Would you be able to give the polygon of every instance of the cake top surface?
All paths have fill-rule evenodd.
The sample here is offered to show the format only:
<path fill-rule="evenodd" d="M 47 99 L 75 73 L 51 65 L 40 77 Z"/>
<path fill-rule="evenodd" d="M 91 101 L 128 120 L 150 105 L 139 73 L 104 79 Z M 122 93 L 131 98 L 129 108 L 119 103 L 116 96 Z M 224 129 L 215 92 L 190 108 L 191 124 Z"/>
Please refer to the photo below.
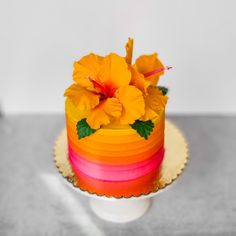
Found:
<path fill-rule="evenodd" d="M 168 90 L 164 87 L 158 86 L 160 76 L 164 74 L 164 71 L 172 67 L 165 67 L 158 58 L 158 54 L 154 53 L 149 55 L 142 55 L 136 59 L 135 63 L 132 63 L 133 47 L 133 39 L 129 38 L 125 47 L 126 51 L 126 56 L 120 56 L 115 53 L 111 53 L 105 56 L 101 56 L 91 53 L 83 57 L 74 63 L 73 79 L 74 83 L 66 90 L 64 94 L 75 109 L 71 109 L 70 112 L 78 112 L 82 114 L 77 122 L 77 131 L 79 139 L 92 134 L 99 129 L 109 127 L 129 126 L 137 131 L 139 135 L 147 139 L 154 126 L 153 120 L 155 120 L 164 112 L 167 101 L 166 94 Z"/>

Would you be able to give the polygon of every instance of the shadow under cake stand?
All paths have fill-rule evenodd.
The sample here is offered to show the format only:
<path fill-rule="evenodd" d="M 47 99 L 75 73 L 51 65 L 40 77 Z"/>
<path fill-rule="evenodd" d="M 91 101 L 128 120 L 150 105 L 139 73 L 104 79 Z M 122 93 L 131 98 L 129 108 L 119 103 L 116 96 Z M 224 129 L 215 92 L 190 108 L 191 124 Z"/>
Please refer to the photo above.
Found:
<path fill-rule="evenodd" d="M 54 150 L 54 160 L 59 172 L 64 178 L 64 182 L 70 186 L 79 193 L 89 197 L 91 208 L 96 215 L 101 218 L 108 221 L 122 223 L 135 220 L 139 218 L 147 211 L 151 204 L 151 199 L 164 188 L 172 183 L 183 172 L 188 160 L 188 145 L 185 138 L 182 133 L 174 124 L 167 120 L 165 124 L 165 154 L 161 169 L 161 173 L 153 183 L 154 188 L 152 192 L 146 195 L 134 196 L 127 198 L 124 197 L 120 198 L 101 196 L 94 193 L 90 193 L 80 189 L 77 183 L 78 179 L 75 176 L 72 170 L 67 157 L 67 139 L 66 130 L 63 130 L 56 140 Z"/>

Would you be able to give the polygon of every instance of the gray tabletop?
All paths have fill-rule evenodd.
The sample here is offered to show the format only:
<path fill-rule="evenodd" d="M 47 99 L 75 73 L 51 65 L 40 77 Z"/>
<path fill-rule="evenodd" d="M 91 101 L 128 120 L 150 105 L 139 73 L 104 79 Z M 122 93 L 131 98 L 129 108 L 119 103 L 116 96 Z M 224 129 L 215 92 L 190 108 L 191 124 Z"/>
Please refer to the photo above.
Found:
<path fill-rule="evenodd" d="M 174 185 L 169 187 L 154 199 L 152 206 L 146 215 L 134 222 L 123 224 L 108 223 L 97 218 L 91 211 L 88 204 L 88 199 L 64 184 L 52 161 L 52 148 L 56 137 L 64 125 L 64 115 L 25 115 L 23 116 L 9 116 L 0 118 L 0 230 L 0 235 L 102 235 L 210 235 L 236 235 L 236 117 L 216 116 L 175 116 L 169 117 L 184 131 L 190 146 L 190 162 L 183 174 Z"/>

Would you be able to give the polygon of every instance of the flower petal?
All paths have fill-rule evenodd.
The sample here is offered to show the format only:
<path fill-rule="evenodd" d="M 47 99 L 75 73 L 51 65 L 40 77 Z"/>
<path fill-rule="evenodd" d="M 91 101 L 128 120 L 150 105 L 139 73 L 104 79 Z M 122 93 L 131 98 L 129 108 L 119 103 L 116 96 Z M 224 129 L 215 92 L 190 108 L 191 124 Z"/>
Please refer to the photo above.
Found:
<path fill-rule="evenodd" d="M 128 64 L 131 65 L 132 63 L 133 47 L 133 40 L 132 38 L 128 38 L 128 42 L 127 42 L 125 47 L 126 49 L 126 55 L 125 59 Z"/>
<path fill-rule="evenodd" d="M 154 118 L 160 114 L 165 108 L 168 98 L 167 96 L 163 96 L 162 92 L 156 87 L 152 86 L 150 86 L 149 88 L 148 86 L 147 93 L 148 93 L 145 97 L 144 95 L 145 105 L 145 113 L 143 117 L 141 118 L 144 120 L 150 120 Z"/>
<path fill-rule="evenodd" d="M 90 126 L 92 128 L 97 129 L 101 127 L 102 125 L 106 125 L 110 123 L 114 118 L 116 118 L 120 117 L 121 113 L 122 107 L 117 98 L 108 98 L 102 102 L 96 107 L 92 110 L 91 111 L 87 118 L 87 122 Z"/>
<path fill-rule="evenodd" d="M 131 66 L 130 68 L 131 74 L 131 80 L 130 84 L 133 85 L 143 92 L 143 94 L 146 94 L 147 92 L 147 88 L 151 85 L 151 81 L 145 79 L 143 74 L 139 73 L 135 68 Z"/>
<path fill-rule="evenodd" d="M 148 121 L 146 120 L 151 120 L 158 116 L 158 114 L 149 107 L 146 102 L 146 100 L 144 97 L 145 101 L 145 113 L 141 118 L 141 120 Z"/>
<path fill-rule="evenodd" d="M 65 104 L 66 110 L 65 108 L 66 112 L 66 116 L 69 116 L 69 119 L 75 123 L 76 123 L 80 120 L 87 117 L 89 113 L 88 110 L 83 110 L 77 109 L 73 102 L 68 98 L 67 97 Z"/>
<path fill-rule="evenodd" d="M 99 95 L 87 90 L 84 88 L 76 84 L 72 84 L 69 88 L 67 88 L 64 94 L 64 96 L 67 96 L 79 110 L 90 110 L 99 104 Z"/>
<path fill-rule="evenodd" d="M 73 79 L 77 84 L 83 87 L 88 88 L 93 87 L 91 82 L 90 82 L 89 78 L 93 78 L 92 79 L 96 78 L 99 71 L 101 67 L 103 59 L 103 57 L 102 57 L 92 53 L 88 55 L 83 57 L 82 59 L 74 63 L 74 66 Z"/>
<path fill-rule="evenodd" d="M 153 54 L 149 55 L 145 55 L 141 56 L 136 60 L 135 65 L 136 68 L 140 73 L 145 74 L 149 72 L 153 71 L 157 69 L 161 69 L 165 67 L 163 65 L 158 58 L 158 54 L 156 53 Z M 154 85 L 154 86 L 158 83 L 159 79 L 160 76 L 164 74 L 164 72 L 159 72 L 159 73 L 149 76 L 146 79 L 151 81 L 152 85 Z"/>
<path fill-rule="evenodd" d="M 105 57 L 104 57 L 101 69 L 96 80 L 99 83 L 101 83 L 109 87 L 118 88 L 122 86 L 128 85 L 131 79 L 131 74 L 128 68 L 128 66 L 124 58 L 119 56 L 114 53 L 112 53 Z"/>
<path fill-rule="evenodd" d="M 135 120 L 140 118 L 144 113 L 144 100 L 142 94 L 142 92 L 134 86 L 129 85 L 129 86 L 120 87 L 116 92 L 115 95 L 119 100 L 122 105 L 122 113 L 120 119 L 120 123 L 123 124 L 132 124 Z"/>

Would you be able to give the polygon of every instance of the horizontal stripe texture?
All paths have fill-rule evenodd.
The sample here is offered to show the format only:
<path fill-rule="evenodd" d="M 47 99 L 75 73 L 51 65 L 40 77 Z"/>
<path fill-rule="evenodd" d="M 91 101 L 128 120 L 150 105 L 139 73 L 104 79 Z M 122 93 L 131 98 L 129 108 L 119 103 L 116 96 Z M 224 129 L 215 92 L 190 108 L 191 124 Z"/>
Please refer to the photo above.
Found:
<path fill-rule="evenodd" d="M 165 118 L 164 113 L 154 121 L 154 127 L 153 131 L 147 140 L 141 137 L 129 126 L 110 125 L 109 127 L 100 129 L 93 134 L 82 139 L 78 139 L 76 128 L 77 121 L 83 118 L 83 114 L 78 111 L 67 99 L 66 104 L 66 122 L 68 141 L 68 157 L 75 174 L 77 175 L 79 184 L 82 189 L 95 193 L 103 195 L 118 197 L 122 196 L 126 197 L 144 194 L 152 191 L 153 182 L 159 173 L 164 154 L 164 124 Z"/>

